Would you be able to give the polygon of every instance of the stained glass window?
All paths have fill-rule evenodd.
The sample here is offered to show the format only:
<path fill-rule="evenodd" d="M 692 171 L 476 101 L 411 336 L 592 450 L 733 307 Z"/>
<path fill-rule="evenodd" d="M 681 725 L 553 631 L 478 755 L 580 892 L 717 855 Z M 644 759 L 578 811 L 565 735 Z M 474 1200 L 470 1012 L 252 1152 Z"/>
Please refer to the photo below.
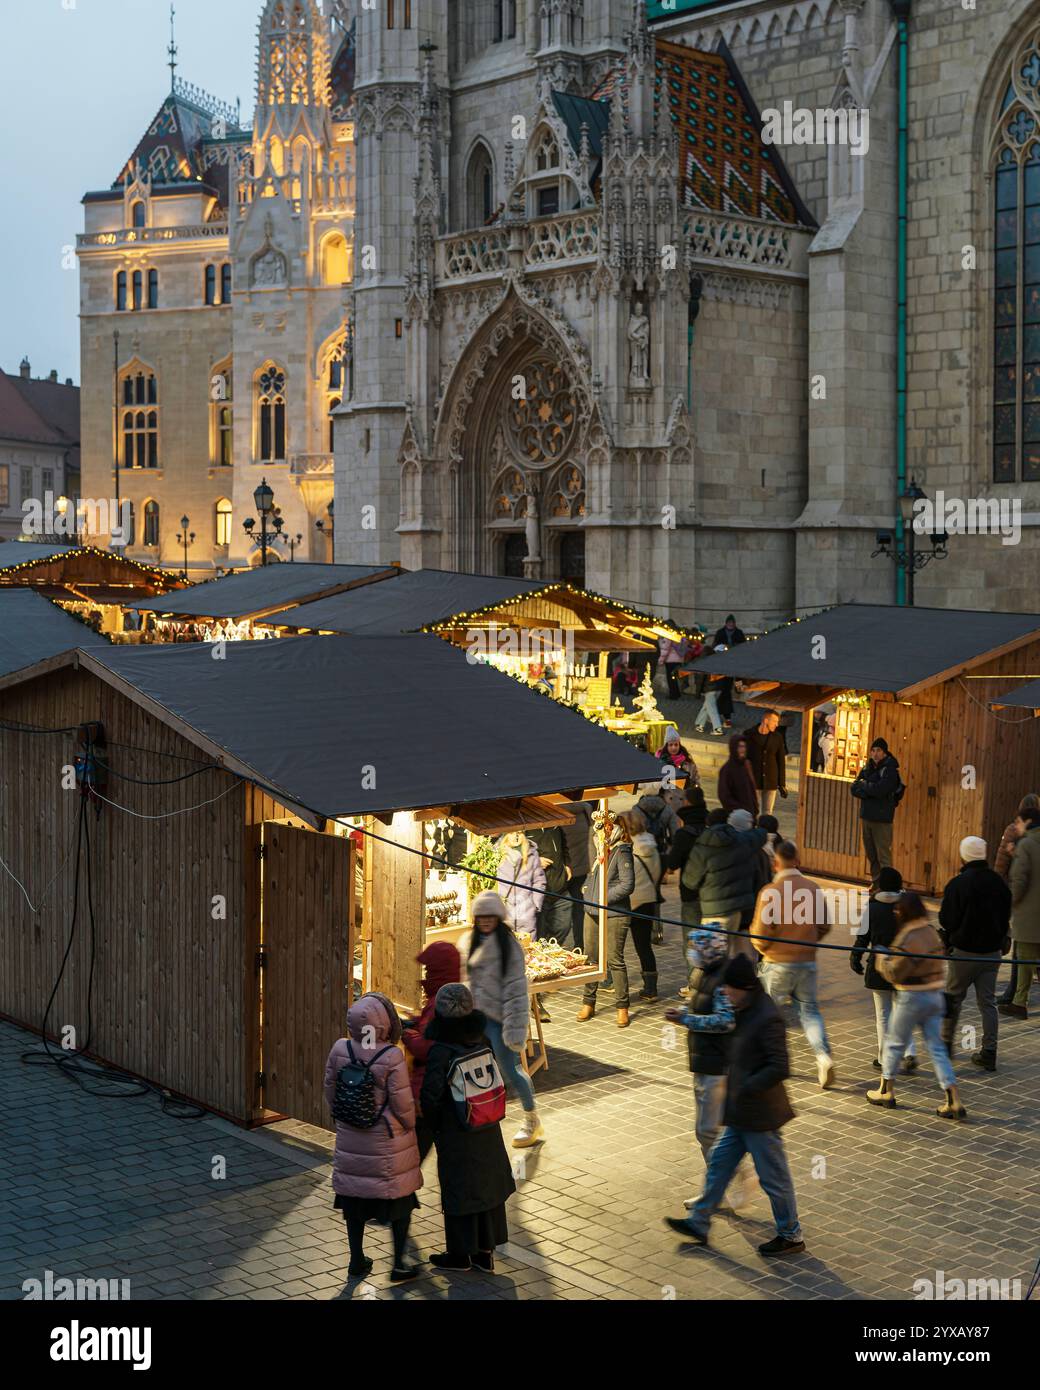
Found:
<path fill-rule="evenodd" d="M 267 462 L 284 461 L 286 446 L 286 411 L 285 374 L 281 369 L 268 363 L 260 373 L 257 384 L 258 429 L 259 461 Z"/>
<path fill-rule="evenodd" d="M 993 478 L 998 483 L 1040 480 L 1040 90 L 1040 34 L 1036 34 L 1015 55 L 1000 107 L 994 145 L 993 332 L 993 409 L 992 418 Z"/>

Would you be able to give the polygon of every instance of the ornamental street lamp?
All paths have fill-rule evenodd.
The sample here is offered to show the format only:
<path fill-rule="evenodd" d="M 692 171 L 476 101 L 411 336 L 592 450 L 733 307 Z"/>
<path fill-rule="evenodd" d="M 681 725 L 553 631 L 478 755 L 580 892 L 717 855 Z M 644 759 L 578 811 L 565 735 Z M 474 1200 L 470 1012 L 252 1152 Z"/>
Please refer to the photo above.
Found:
<path fill-rule="evenodd" d="M 328 504 L 327 513 L 329 519 L 327 523 L 320 519 L 316 523 L 316 527 L 323 535 L 327 535 L 332 549 L 333 561 L 335 557 L 334 544 L 334 499 Z"/>
<path fill-rule="evenodd" d="M 933 530 L 929 535 L 930 549 L 917 549 L 915 542 L 915 510 L 920 502 L 927 500 L 927 495 L 918 485 L 915 478 L 911 477 L 909 484 L 899 498 L 900 511 L 906 544 L 905 549 L 894 549 L 894 537 L 890 531 L 882 530 L 876 533 L 876 548 L 870 558 L 884 556 L 894 561 L 897 567 L 905 571 L 907 578 L 907 606 L 914 606 L 914 581 L 916 572 L 922 569 L 933 559 L 947 558 L 949 536 L 945 531 Z"/>
<path fill-rule="evenodd" d="M 268 522 L 274 511 L 274 494 L 265 477 L 254 492 L 254 500 L 260 520 L 261 527 L 260 540 L 261 566 L 266 568 L 268 551 Z M 256 524 L 253 518 L 247 518 L 243 523 L 244 529 L 251 538 Z M 279 529 L 276 524 L 275 531 Z"/>
<path fill-rule="evenodd" d="M 295 538 L 290 537 L 287 542 L 290 550 L 290 562 L 293 563 L 295 558 L 295 551 L 302 543 L 304 538 L 303 535 L 298 533 Z"/>
<path fill-rule="evenodd" d="M 189 545 L 194 543 L 196 539 L 195 533 L 189 532 L 190 520 L 186 515 L 181 518 L 181 532 L 177 534 L 177 542 L 183 546 L 184 554 L 184 566 L 182 572 L 183 579 L 188 582 L 188 553 Z"/>

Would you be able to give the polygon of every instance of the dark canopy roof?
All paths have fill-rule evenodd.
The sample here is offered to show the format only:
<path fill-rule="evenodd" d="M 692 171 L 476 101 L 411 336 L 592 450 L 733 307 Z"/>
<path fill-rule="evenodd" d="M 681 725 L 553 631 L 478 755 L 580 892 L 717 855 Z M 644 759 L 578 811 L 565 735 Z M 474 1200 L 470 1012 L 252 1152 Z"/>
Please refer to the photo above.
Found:
<path fill-rule="evenodd" d="M 1029 682 L 995 699 L 990 701 L 990 709 L 1012 708 L 1034 710 L 1040 710 L 1040 678 Z"/>
<path fill-rule="evenodd" d="M 373 635 L 412 632 L 455 616 L 491 606 L 546 587 L 547 582 L 464 574 L 435 570 L 404 572 L 391 584 L 370 585 L 302 606 L 285 615 L 270 613 L 266 620 L 268 625 Z"/>
<path fill-rule="evenodd" d="M 387 567 L 296 563 L 278 563 L 226 576 L 199 584 L 176 594 L 133 605 L 142 610 L 173 616 L 240 620 L 288 607 L 322 594 L 328 594 L 379 577 L 392 578 L 397 572 Z"/>
<path fill-rule="evenodd" d="M 55 543 L 9 541 L 0 545 L 0 572 L 26 564 L 30 564 L 51 559 L 65 559 L 72 553 L 76 553 L 75 549 Z"/>
<path fill-rule="evenodd" d="M 81 648 L 93 651 L 110 647 L 109 642 L 47 599 L 29 589 L 3 587 L 0 591 L 0 676 L 8 675 L 75 648 Z"/>
<path fill-rule="evenodd" d="M 869 605 L 841 605 L 735 646 L 724 654 L 711 653 L 690 664 L 691 668 L 746 680 L 763 680 L 906 695 L 977 664 L 1000 651 L 1040 637 L 1040 615 Z"/>
<path fill-rule="evenodd" d="M 226 644 L 223 659 L 214 660 L 214 645 L 109 646 L 86 655 L 187 725 L 285 801 L 323 816 L 382 812 L 542 794 L 561 790 L 660 778 L 659 762 L 565 707 L 489 667 L 470 663 L 465 653 L 432 636 L 381 637 L 329 636 Z"/>

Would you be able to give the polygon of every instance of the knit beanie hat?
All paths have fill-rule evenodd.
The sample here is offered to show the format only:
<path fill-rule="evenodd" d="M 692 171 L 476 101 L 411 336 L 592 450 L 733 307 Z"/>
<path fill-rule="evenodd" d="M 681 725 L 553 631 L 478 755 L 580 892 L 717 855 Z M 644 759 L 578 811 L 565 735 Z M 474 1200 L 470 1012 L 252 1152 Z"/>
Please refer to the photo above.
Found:
<path fill-rule="evenodd" d="M 723 983 L 738 989 L 747 990 L 752 988 L 759 982 L 754 966 L 749 958 L 743 955 L 737 955 L 728 963 L 723 975 Z"/>
<path fill-rule="evenodd" d="M 754 828 L 754 819 L 751 813 L 745 809 L 741 808 L 736 808 L 728 817 L 727 823 L 736 829 L 742 831 Z"/>
<path fill-rule="evenodd" d="M 437 993 L 435 1003 L 435 1013 L 442 1018 L 459 1019 L 467 1016 L 474 1011 L 474 1001 L 470 989 L 462 983 L 454 983 L 442 986 Z"/>
<path fill-rule="evenodd" d="M 981 860 L 985 861 L 987 857 L 987 846 L 985 840 L 977 836 L 966 836 L 960 843 L 959 849 L 961 861 L 967 863 Z"/>
<path fill-rule="evenodd" d="M 668 726 L 665 731 L 662 746 L 664 746 L 671 742 L 681 742 L 680 736 L 677 730 L 674 726 Z"/>
<path fill-rule="evenodd" d="M 474 920 L 479 917 L 486 916 L 493 916 L 505 921 L 509 921 L 509 914 L 506 905 L 498 893 L 493 891 L 485 891 L 478 894 L 473 900 L 471 906 L 471 916 Z"/>
<path fill-rule="evenodd" d="M 885 866 L 880 869 L 877 880 L 877 888 L 878 892 L 897 893 L 902 892 L 903 882 L 900 871 L 890 866 Z"/>

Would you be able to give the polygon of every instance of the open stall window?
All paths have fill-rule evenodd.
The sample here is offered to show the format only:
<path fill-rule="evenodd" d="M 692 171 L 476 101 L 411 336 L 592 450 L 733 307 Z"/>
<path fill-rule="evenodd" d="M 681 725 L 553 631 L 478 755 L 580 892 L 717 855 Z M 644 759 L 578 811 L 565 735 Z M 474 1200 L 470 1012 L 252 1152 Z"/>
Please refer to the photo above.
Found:
<path fill-rule="evenodd" d="M 846 692 L 835 696 L 832 701 L 813 709 L 810 749 L 810 774 L 854 781 L 868 755 L 870 740 L 870 696 Z"/>

